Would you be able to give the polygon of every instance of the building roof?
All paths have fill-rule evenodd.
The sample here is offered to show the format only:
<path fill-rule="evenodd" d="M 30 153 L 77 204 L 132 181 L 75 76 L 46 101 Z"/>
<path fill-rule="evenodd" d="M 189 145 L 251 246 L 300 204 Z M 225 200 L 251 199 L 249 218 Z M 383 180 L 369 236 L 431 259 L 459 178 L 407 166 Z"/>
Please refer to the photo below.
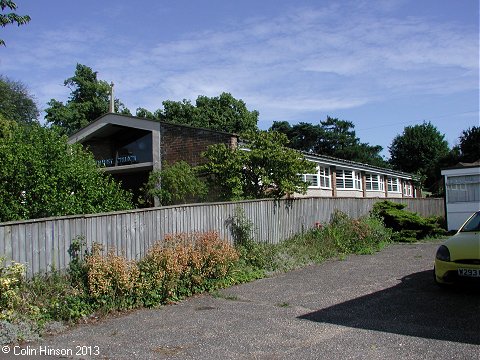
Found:
<path fill-rule="evenodd" d="M 317 154 L 306 152 L 301 152 L 307 159 L 328 164 L 337 166 L 357 169 L 369 172 L 390 175 L 410 179 L 416 179 L 416 176 L 413 174 L 399 171 L 391 169 L 353 161 L 349 160 L 346 160 L 329 156 Z"/>
<path fill-rule="evenodd" d="M 81 142 L 85 140 L 105 126 L 109 125 L 109 124 L 143 129 L 148 130 L 152 130 L 161 124 L 176 126 L 181 127 L 198 129 L 204 131 L 222 134 L 238 137 L 238 135 L 236 134 L 204 128 L 196 127 L 188 125 L 168 122 L 157 120 L 138 117 L 134 116 L 115 113 L 108 113 L 104 114 L 87 125 L 74 133 L 69 138 L 69 142 Z"/>
<path fill-rule="evenodd" d="M 460 169 L 471 168 L 480 167 L 480 159 L 477 160 L 477 161 L 470 163 L 463 162 L 459 162 L 456 164 L 450 167 L 442 169 L 443 170 Z"/>

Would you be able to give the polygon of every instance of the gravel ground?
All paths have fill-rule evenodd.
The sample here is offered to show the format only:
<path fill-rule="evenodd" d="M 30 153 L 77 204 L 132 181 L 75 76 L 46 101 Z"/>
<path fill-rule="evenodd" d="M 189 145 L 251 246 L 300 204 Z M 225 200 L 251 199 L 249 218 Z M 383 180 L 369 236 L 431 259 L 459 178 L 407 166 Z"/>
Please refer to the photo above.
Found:
<path fill-rule="evenodd" d="M 215 297 L 208 294 L 191 298 L 177 304 L 154 309 L 144 309 L 102 320 L 94 324 L 76 326 L 60 334 L 16 348 L 10 347 L 8 355 L 0 353 L 0 358 L 16 359 L 59 358 L 90 359 L 383 359 L 480 359 L 480 295 L 478 290 L 465 288 L 442 289 L 433 284 L 432 271 L 434 255 L 439 241 L 413 244 L 395 244 L 374 255 L 349 256 L 344 260 L 328 262 L 223 290 Z M 49 351 L 50 356 L 39 355 Z"/>

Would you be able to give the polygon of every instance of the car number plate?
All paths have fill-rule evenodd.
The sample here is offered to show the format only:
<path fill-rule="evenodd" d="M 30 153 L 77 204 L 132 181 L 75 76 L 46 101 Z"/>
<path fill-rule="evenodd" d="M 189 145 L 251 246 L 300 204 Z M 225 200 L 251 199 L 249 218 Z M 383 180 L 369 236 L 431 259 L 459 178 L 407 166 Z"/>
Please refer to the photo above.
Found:
<path fill-rule="evenodd" d="M 480 277 L 480 269 L 458 269 L 458 274 L 459 276 L 470 277 Z"/>

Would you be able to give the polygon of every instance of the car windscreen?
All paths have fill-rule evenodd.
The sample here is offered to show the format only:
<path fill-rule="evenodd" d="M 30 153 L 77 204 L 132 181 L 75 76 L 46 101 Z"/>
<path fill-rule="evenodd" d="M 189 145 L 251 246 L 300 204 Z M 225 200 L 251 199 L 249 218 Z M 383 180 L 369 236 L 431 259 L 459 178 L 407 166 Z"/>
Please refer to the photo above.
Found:
<path fill-rule="evenodd" d="M 462 226 L 461 232 L 473 232 L 480 231 L 480 212 L 477 212 L 467 221 L 463 227 Z"/>

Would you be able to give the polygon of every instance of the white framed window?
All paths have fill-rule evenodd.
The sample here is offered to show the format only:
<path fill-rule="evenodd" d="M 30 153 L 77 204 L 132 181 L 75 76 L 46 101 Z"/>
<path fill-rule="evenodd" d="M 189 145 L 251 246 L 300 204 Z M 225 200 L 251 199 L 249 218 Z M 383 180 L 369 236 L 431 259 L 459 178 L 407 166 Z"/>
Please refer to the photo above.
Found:
<path fill-rule="evenodd" d="M 317 172 L 313 174 L 303 174 L 302 177 L 303 181 L 309 183 L 309 188 L 322 188 L 331 189 L 331 178 L 330 171 L 329 167 L 317 166 Z"/>
<path fill-rule="evenodd" d="M 320 181 L 320 187 L 323 188 L 330 189 L 331 187 L 331 176 L 330 169 L 331 168 L 327 167 L 318 166 L 318 170 Z"/>
<path fill-rule="evenodd" d="M 355 172 L 355 188 L 360 190 L 362 189 L 362 185 L 361 174 L 360 172 Z"/>
<path fill-rule="evenodd" d="M 315 174 L 304 174 L 302 175 L 303 179 L 303 181 L 308 183 L 310 188 L 318 188 L 320 183 L 319 178 L 319 174 L 317 173 Z"/>
<path fill-rule="evenodd" d="M 413 196 L 413 187 L 411 183 L 405 182 L 403 184 L 403 192 L 404 196 L 411 197 Z"/>
<path fill-rule="evenodd" d="M 383 176 L 376 174 L 366 174 L 365 177 L 365 182 L 366 190 L 369 191 L 384 191 L 384 180 Z"/>
<path fill-rule="evenodd" d="M 399 179 L 395 177 L 388 177 L 387 180 L 387 188 L 388 192 L 400 192 L 400 188 Z"/>
<path fill-rule="evenodd" d="M 448 203 L 465 202 L 480 202 L 480 175 L 466 175 L 464 176 L 455 176 L 447 177 L 446 182 L 446 186 Z"/>
<path fill-rule="evenodd" d="M 356 189 L 361 189 L 361 176 L 360 172 L 356 172 L 351 170 L 337 169 L 336 172 L 336 185 L 337 189 L 341 190 Z"/>

